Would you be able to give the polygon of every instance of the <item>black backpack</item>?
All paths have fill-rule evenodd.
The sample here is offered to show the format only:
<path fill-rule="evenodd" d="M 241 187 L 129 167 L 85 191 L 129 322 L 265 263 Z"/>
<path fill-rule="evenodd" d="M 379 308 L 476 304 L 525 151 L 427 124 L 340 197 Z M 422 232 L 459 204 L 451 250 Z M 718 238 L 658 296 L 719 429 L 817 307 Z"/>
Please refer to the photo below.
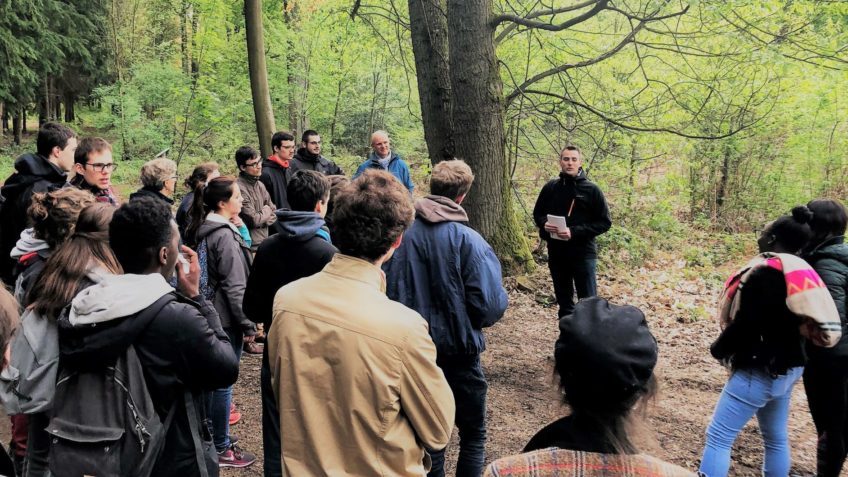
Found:
<path fill-rule="evenodd" d="M 51 418 L 47 431 L 51 436 L 49 467 L 55 477 L 108 476 L 149 477 L 164 447 L 165 438 L 177 408 L 182 403 L 178 396 L 163 423 L 156 411 L 148 390 L 141 363 L 134 348 L 131 344 L 115 361 L 97 367 L 77 368 L 66 366 L 59 372 Z M 169 293 L 147 308 L 142 314 L 157 313 L 174 298 Z M 131 319 L 146 318 L 140 315 Z"/>

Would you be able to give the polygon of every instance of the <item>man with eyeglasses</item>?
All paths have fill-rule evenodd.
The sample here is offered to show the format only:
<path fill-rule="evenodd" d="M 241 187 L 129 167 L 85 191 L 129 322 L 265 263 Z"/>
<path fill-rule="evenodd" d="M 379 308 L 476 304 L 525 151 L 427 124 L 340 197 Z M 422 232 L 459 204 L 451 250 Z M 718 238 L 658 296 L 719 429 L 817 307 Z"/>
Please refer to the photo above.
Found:
<path fill-rule="evenodd" d="M 105 202 L 115 206 L 119 205 L 117 198 L 111 183 L 111 176 L 117 165 L 113 161 L 111 144 L 99 137 L 88 137 L 81 140 L 74 154 L 74 169 L 75 175 L 69 183 L 74 187 L 91 192 L 98 202 Z"/>
<path fill-rule="evenodd" d="M 239 215 L 249 231 L 251 238 L 251 250 L 255 253 L 261 243 L 269 236 L 269 226 L 276 222 L 275 207 L 270 195 L 265 186 L 260 180 L 262 174 L 263 162 L 259 151 L 249 146 L 242 146 L 235 152 L 235 158 L 239 173 L 237 183 L 242 194 L 242 209 Z"/>
<path fill-rule="evenodd" d="M 301 147 L 295 155 L 291 163 L 291 173 L 290 178 L 297 170 L 311 170 L 319 172 L 325 175 L 344 175 L 342 169 L 332 161 L 321 155 L 321 137 L 315 130 L 307 130 L 303 133 Z"/>
<path fill-rule="evenodd" d="M 271 142 L 273 153 L 268 159 L 261 172 L 260 181 L 265 185 L 266 189 L 270 196 L 273 203 L 277 209 L 289 209 L 289 204 L 287 197 L 287 184 L 290 178 L 293 173 L 290 169 L 291 163 L 295 150 L 295 139 L 293 135 L 285 131 L 278 131 L 272 137 Z"/>
<path fill-rule="evenodd" d="M 582 166 L 582 153 L 576 145 L 567 145 L 561 152 L 559 158 L 560 178 L 549 181 L 542 189 L 536 202 L 533 213 L 534 221 L 540 231 L 540 237 L 547 242 L 549 258 L 548 263 L 559 308 L 558 315 L 562 317 L 573 312 L 575 304 L 573 297 L 575 290 L 579 299 L 596 296 L 596 273 L 597 251 L 595 237 L 606 232 L 611 226 L 608 207 L 603 193 L 597 185 L 588 180 Z"/>

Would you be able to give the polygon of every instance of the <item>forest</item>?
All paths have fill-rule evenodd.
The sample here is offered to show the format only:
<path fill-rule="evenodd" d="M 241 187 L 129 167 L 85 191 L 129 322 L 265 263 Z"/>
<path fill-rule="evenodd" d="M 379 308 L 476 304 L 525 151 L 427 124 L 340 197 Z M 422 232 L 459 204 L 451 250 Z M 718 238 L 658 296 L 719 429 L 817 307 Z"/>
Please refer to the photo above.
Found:
<path fill-rule="evenodd" d="M 756 231 L 794 206 L 822 197 L 846 200 L 848 181 L 848 1 L 823 0 L 0 0 L 0 176 L 10 176 L 16 156 L 34 149 L 34 133 L 45 120 L 68 123 L 82 136 L 102 136 L 112 144 L 119 167 L 111 179 L 123 198 L 138 187 L 140 165 L 161 153 L 176 161 L 183 178 L 200 162 L 217 161 L 226 173 L 236 173 L 234 151 L 251 144 L 268 157 L 272 132 L 318 130 L 325 154 L 351 175 L 370 149 L 369 137 L 378 128 L 390 132 L 393 150 L 409 162 L 418 196 L 426 194 L 430 167 L 446 158 L 463 158 L 474 170 L 475 182 L 464 204 L 472 226 L 492 244 L 504 266 L 511 304 L 505 321 L 492 329 L 483 365 L 490 376 L 490 459 L 519 451 L 533 431 L 559 414 L 551 398 L 550 345 L 556 329 L 544 249 L 530 213 L 541 187 L 559 172 L 557 157 L 567 143 L 582 147 L 586 174 L 605 191 L 613 227 L 599 238 L 599 294 L 645 309 L 661 347 L 660 365 L 667 402 L 650 417 L 665 456 L 685 468 L 696 469 L 710 412 L 726 376 L 707 350 L 719 329 L 712 319 L 723 279 L 755 252 Z M 796 472 L 808 475 L 815 469 L 815 436 L 804 399 L 795 398 L 790 426 Z M 762 445 L 748 428 L 734 457 L 735 475 L 759 475 Z M 235 394 L 248 413 L 258 413 L 257 373 L 243 373 Z M 241 431 L 247 443 L 259 448 L 258 432 Z"/>
<path fill-rule="evenodd" d="M 749 1 L 599 0 L 564 2 L 501 0 L 452 1 L 430 0 L 367 2 L 356 0 L 178 0 L 22 0 L 0 4 L 2 133 L 2 173 L 11 172 L 11 158 L 26 147 L 20 136 L 36 120 L 64 120 L 85 133 L 106 136 L 127 166 L 118 171 L 114 182 L 134 186 L 138 165 L 166 149 L 186 172 L 192 163 L 213 159 L 231 168 L 233 150 L 244 143 L 267 148 L 271 131 L 317 129 L 325 140 L 327 154 L 350 170 L 367 151 L 370 131 L 385 128 L 419 180 L 425 180 L 431 164 L 445 157 L 463 157 L 478 176 L 467 203 L 473 226 L 492 242 L 511 271 L 532 269 L 533 230 L 527 213 L 541 184 L 556 172 L 556 155 L 564 143 L 580 144 L 586 152 L 586 171 L 607 193 L 615 219 L 613 230 L 603 238 L 619 263 L 640 264 L 658 249 L 678 250 L 691 261 L 721 262 L 728 251 L 720 244 L 705 253 L 687 249 L 687 237 L 703 232 L 710 238 L 752 230 L 795 204 L 820 196 L 844 197 L 846 188 L 846 69 L 848 58 L 848 4 L 836 1 L 753 0 Z"/>

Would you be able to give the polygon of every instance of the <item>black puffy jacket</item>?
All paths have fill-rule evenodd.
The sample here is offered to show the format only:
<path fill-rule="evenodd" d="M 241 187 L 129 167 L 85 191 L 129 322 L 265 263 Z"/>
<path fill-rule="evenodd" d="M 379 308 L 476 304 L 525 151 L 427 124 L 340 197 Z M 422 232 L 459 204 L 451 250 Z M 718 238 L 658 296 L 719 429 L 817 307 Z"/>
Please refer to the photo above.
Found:
<path fill-rule="evenodd" d="M 834 301 L 842 323 L 842 337 L 836 346 L 828 349 L 812 346 L 807 347 L 811 359 L 817 359 L 824 356 L 838 356 L 848 360 L 848 318 L 846 314 L 848 307 L 846 303 L 848 299 L 848 244 L 844 244 L 844 236 L 838 236 L 830 239 L 821 244 L 803 257 L 808 261 L 825 283 Z"/>

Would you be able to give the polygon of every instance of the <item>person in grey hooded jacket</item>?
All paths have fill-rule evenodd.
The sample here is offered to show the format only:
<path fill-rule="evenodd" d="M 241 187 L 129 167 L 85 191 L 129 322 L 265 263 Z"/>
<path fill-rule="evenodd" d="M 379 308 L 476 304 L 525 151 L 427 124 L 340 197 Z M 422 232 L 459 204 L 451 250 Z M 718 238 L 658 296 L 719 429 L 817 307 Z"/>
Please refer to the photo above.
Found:
<path fill-rule="evenodd" d="M 109 242 L 125 274 L 91 277 L 95 283 L 75 297 L 69 311 L 59 319 L 59 335 L 62 366 L 101 366 L 124 351 L 128 345 L 133 344 L 144 371 L 144 377 L 155 408 L 163 422 L 170 409 L 175 409 L 175 415 L 166 436 L 164 448 L 152 475 L 185 477 L 206 475 L 214 477 L 220 473 L 205 420 L 202 392 L 234 384 L 238 375 L 238 362 L 214 309 L 199 292 L 199 268 L 197 254 L 184 246 L 179 250 L 179 233 L 167 203 L 149 198 L 140 198 L 125 204 L 116 211 L 109 227 Z M 169 286 L 167 280 L 173 275 L 180 253 L 189 259 L 188 273 L 180 266 L 178 272 L 179 293 Z M 191 403 L 174 404 L 185 399 L 186 391 L 191 395 Z M 148 308 L 162 306 L 156 314 L 143 312 Z"/>

